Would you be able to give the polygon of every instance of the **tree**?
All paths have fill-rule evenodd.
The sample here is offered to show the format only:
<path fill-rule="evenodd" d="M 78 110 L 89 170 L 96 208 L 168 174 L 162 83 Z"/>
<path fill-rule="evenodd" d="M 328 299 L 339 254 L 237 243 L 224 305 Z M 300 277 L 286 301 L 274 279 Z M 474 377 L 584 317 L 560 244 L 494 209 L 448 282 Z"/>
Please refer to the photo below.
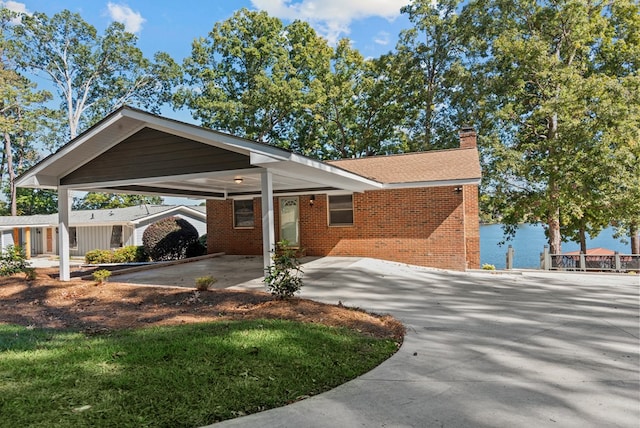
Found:
<path fill-rule="evenodd" d="M 364 59 L 356 49 L 352 48 L 348 39 L 341 39 L 336 47 L 331 62 L 331 71 L 317 81 L 320 90 L 315 104 L 311 107 L 314 113 L 313 118 L 317 132 L 317 156 L 324 159 L 350 158 L 397 152 L 402 148 L 401 127 L 400 123 L 405 112 L 399 103 L 390 78 L 394 72 L 394 64 L 388 55 L 377 59 Z"/>
<path fill-rule="evenodd" d="M 202 125 L 254 140 L 305 152 L 310 135 L 316 135 L 307 128 L 309 113 L 308 107 L 315 95 L 313 81 L 328 70 L 331 51 L 325 41 L 318 37 L 308 24 L 297 21 L 285 27 L 279 19 L 269 16 L 264 12 L 254 12 L 242 8 L 226 21 L 216 23 L 207 38 L 201 38 L 193 41 L 191 57 L 186 59 L 183 65 L 186 76 L 185 85 L 176 95 L 174 104 L 178 107 L 186 106 L 190 109 L 194 118 L 200 120 Z"/>
<path fill-rule="evenodd" d="M 17 193 L 15 185 L 15 180 L 19 172 L 32 164 L 37 160 L 38 154 L 34 146 L 35 138 L 44 123 L 44 119 L 48 117 L 48 111 L 42 104 L 52 97 L 47 91 L 35 91 L 35 85 L 13 68 L 7 53 L 7 34 L 12 29 L 9 24 L 16 15 L 6 9 L 0 9 L 0 132 L 3 141 L 2 148 L 2 157 L 0 165 L 0 180 L 5 186 L 9 202 L 9 214 L 18 215 Z M 7 177 L 5 183 L 5 172 Z"/>
<path fill-rule="evenodd" d="M 392 85 L 398 93 L 398 99 L 404 111 L 403 124 L 406 134 L 406 151 L 418 151 L 458 147 L 458 138 L 452 130 L 460 129 L 469 120 L 455 109 L 455 97 L 460 91 L 461 78 L 465 71 L 461 64 L 464 52 L 458 28 L 458 18 L 459 0 L 449 0 L 434 2 L 430 0 L 416 0 L 402 8 L 401 12 L 405 14 L 414 26 L 401 32 L 399 41 L 393 56 L 395 73 Z"/>
<path fill-rule="evenodd" d="M 179 67 L 164 53 L 156 53 L 155 64 L 147 59 L 136 45 L 136 36 L 125 31 L 122 23 L 114 22 L 106 29 L 104 35 L 99 35 L 94 27 L 85 22 L 80 15 L 65 10 L 50 17 L 42 13 L 21 16 L 21 24 L 15 26 L 15 36 L 12 41 L 13 56 L 20 67 L 30 72 L 42 75 L 51 81 L 61 101 L 61 107 L 65 113 L 69 136 L 72 140 L 84 129 L 90 126 L 110 112 L 125 104 L 141 105 L 156 112 L 163 101 L 168 100 L 170 83 L 178 77 Z"/>
<path fill-rule="evenodd" d="M 79 210 L 100 209 L 120 208 L 134 206 L 143 204 L 160 205 L 163 203 L 163 198 L 156 196 L 130 195 L 124 194 L 103 193 L 95 192 L 89 192 L 81 198 L 74 198 L 73 209 Z"/>
<path fill-rule="evenodd" d="M 607 3 L 586 0 L 562 2 L 475 0 L 467 5 L 460 20 L 468 25 L 466 45 L 474 48 L 476 91 L 483 96 L 477 102 L 485 117 L 483 135 L 487 136 L 482 147 L 486 174 L 485 188 L 491 193 L 510 231 L 519 222 L 542 222 L 546 223 L 551 253 L 560 253 L 563 232 L 566 238 L 588 230 L 595 234 L 615 217 L 613 197 L 622 187 L 619 182 L 616 191 L 606 178 L 613 174 L 628 185 L 638 176 L 637 164 L 628 171 L 628 162 L 620 162 L 621 156 L 638 141 L 638 97 L 630 92 L 637 86 L 637 59 L 629 60 L 613 55 L 610 44 L 623 39 L 635 46 L 628 51 L 636 55 L 639 49 L 636 22 L 623 16 L 638 16 L 638 4 L 624 0 Z"/>

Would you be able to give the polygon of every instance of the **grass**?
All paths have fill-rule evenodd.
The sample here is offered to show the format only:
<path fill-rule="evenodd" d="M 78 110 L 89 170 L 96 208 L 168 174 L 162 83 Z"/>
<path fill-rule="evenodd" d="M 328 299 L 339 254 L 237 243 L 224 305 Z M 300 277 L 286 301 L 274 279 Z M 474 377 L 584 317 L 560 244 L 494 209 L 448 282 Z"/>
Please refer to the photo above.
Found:
<path fill-rule="evenodd" d="M 47 330 L 4 325 L 0 327 L 0 427 L 94 427 L 107 426 L 130 427 L 195 427 L 283 405 L 332 388 L 373 368 L 396 351 L 394 341 L 364 337 L 348 330 L 277 320 L 261 320 L 194 324 L 116 331 L 94 335 L 71 331 Z"/>

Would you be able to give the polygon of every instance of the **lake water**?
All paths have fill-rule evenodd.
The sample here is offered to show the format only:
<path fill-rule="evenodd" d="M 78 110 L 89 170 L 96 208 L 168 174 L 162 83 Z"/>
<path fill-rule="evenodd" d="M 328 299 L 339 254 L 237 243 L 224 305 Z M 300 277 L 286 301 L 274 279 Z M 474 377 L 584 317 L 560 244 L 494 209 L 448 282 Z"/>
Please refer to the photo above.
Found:
<path fill-rule="evenodd" d="M 506 265 L 506 254 L 508 245 L 512 245 L 514 249 L 514 268 L 539 268 L 540 255 L 543 251 L 544 245 L 548 245 L 542 225 L 522 225 L 518 228 L 515 238 L 501 246 L 497 244 L 504 239 L 501 225 L 480 225 L 480 248 L 481 264 L 490 264 L 495 265 L 497 269 L 504 269 Z M 625 254 L 630 254 L 630 244 L 624 244 L 613 238 L 614 228 L 609 228 L 602 231 L 598 237 L 587 240 L 587 248 L 603 247 Z M 580 249 L 579 243 L 568 242 L 562 244 L 562 252 L 575 251 Z"/>

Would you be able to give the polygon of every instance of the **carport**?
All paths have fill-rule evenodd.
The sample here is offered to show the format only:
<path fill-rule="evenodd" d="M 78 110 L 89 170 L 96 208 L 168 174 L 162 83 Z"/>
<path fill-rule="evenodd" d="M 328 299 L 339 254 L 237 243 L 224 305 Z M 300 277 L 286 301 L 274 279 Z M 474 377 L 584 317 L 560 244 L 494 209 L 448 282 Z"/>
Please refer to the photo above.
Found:
<path fill-rule="evenodd" d="M 241 199 L 262 197 L 262 219 L 263 255 L 265 267 L 271 263 L 271 252 L 274 248 L 275 234 L 273 196 L 321 193 L 338 190 L 353 192 L 380 189 L 382 184 L 334 166 L 272 146 L 151 114 L 126 106 L 119 109 L 21 175 L 15 182 L 18 187 L 58 190 L 58 196 L 60 267 L 60 279 L 67 282 L 70 278 L 69 257 L 69 219 L 72 191 L 85 191 L 187 197 L 202 199 Z"/>

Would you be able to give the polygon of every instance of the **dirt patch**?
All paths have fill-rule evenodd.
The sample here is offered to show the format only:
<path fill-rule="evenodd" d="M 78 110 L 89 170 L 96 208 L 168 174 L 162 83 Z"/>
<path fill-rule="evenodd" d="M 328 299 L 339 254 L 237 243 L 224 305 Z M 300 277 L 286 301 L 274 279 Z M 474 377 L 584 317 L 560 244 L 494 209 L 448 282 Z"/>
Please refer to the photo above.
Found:
<path fill-rule="evenodd" d="M 92 281 L 76 279 L 66 282 L 56 281 L 57 269 L 37 269 L 37 279 L 28 282 L 23 275 L 0 278 L 0 322 L 43 328 L 75 329 L 91 332 L 147 326 L 227 320 L 252 319 L 285 319 L 303 322 L 319 323 L 331 326 L 350 328 L 371 336 L 401 340 L 404 334 L 404 325 L 390 316 L 380 316 L 340 305 L 330 305 L 298 298 L 287 301 L 277 300 L 267 293 L 255 291 L 241 291 L 222 289 L 198 292 L 194 289 L 150 287 L 111 282 L 99 285 Z"/>

